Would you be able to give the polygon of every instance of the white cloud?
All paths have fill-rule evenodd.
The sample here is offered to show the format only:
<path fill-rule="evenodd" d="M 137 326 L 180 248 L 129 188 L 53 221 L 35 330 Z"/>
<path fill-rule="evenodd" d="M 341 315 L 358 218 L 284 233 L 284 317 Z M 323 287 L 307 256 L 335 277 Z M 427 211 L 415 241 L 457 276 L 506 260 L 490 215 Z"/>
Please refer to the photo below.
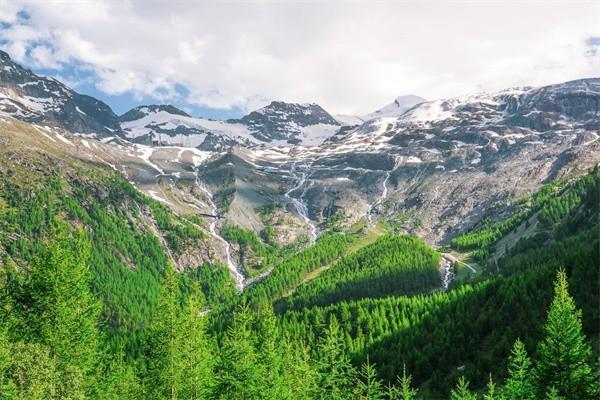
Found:
<path fill-rule="evenodd" d="M 131 92 L 138 96 L 154 96 L 165 101 L 176 95 L 175 86 L 180 83 L 190 91 L 188 102 L 210 107 L 223 108 L 235 106 L 247 109 L 262 105 L 268 99 L 305 102 L 316 101 L 332 112 L 349 113 L 366 113 L 389 102 L 398 95 L 413 93 L 429 98 L 445 97 L 483 90 L 492 91 L 515 85 L 538 85 L 600 75 L 600 51 L 592 51 L 588 37 L 600 37 L 600 2 L 438 2 L 308 2 L 252 3 L 108 1 L 104 2 L 70 2 L 61 8 L 54 2 L 0 1 L 0 22 L 10 23 L 11 27 L 0 30 L 0 39 L 8 43 L 2 46 L 16 59 L 45 67 L 54 67 L 62 63 L 78 62 L 94 70 L 98 76 L 97 87 L 109 94 Z M 19 23 L 16 11 L 25 8 L 30 18 Z"/>

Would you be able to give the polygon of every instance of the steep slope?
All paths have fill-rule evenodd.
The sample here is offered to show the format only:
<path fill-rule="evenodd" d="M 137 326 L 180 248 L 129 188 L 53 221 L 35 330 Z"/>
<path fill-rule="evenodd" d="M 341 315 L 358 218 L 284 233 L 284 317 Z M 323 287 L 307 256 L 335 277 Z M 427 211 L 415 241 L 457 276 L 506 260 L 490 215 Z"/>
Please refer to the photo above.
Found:
<path fill-rule="evenodd" d="M 213 304 L 223 302 L 235 293 L 234 285 L 225 267 L 219 264 L 203 220 L 195 214 L 174 214 L 169 207 L 142 194 L 101 159 L 101 143 L 93 153 L 82 150 L 97 142 L 90 139 L 68 138 L 57 129 L 44 128 L 3 117 L 0 120 L 0 239 L 0 258 L 10 260 L 20 268 L 27 269 L 28 264 L 39 255 L 45 241 L 52 239 L 58 226 L 66 224 L 69 228 L 83 231 L 89 238 L 92 245 L 90 264 L 93 290 L 105 304 L 104 312 L 108 327 L 120 333 L 136 331 L 141 328 L 153 311 L 161 289 L 161 280 L 166 270 L 173 267 L 186 275 L 193 273 L 197 280 L 201 277 L 205 296 Z"/>
<path fill-rule="evenodd" d="M 103 136 L 114 134 L 120 130 L 118 119 L 108 105 L 92 97 L 79 94 L 53 78 L 41 77 L 13 62 L 7 53 L 0 50 L 0 113 L 11 115 L 26 121 L 61 127 L 73 132 Z"/>
<path fill-rule="evenodd" d="M 340 123 L 317 104 L 313 103 L 307 104 L 287 103 L 279 101 L 273 101 L 268 105 L 245 116 L 239 120 L 232 120 L 228 122 L 237 122 L 245 124 L 255 137 L 262 141 L 294 144 L 313 145 L 321 144 L 339 130 Z"/>
<path fill-rule="evenodd" d="M 368 120 L 377 118 L 392 117 L 398 117 L 411 108 L 418 104 L 422 103 L 427 100 L 419 96 L 412 95 L 398 96 L 392 103 L 385 106 L 371 113 L 364 116 L 363 117 L 364 120 Z"/>
<path fill-rule="evenodd" d="M 173 145 L 189 147 L 196 147 L 203 150 L 222 151 L 230 148 L 236 144 L 251 146 L 262 143 L 251 135 L 247 128 L 242 124 L 196 118 L 191 117 L 186 113 L 170 105 L 149 105 L 136 107 L 119 117 L 125 138 L 132 141 L 148 145 Z"/>

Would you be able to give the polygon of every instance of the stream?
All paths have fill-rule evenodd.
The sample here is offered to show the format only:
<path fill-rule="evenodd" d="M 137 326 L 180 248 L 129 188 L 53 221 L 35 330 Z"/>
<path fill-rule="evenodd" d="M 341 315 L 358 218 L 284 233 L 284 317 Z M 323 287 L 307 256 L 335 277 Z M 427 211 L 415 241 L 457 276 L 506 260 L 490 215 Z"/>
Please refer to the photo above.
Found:
<path fill-rule="evenodd" d="M 310 226 L 310 239 L 312 244 L 316 241 L 317 235 L 317 227 L 311 220 L 308 215 L 308 208 L 303 199 L 308 187 L 305 187 L 298 198 L 292 197 L 291 193 L 303 187 L 307 179 L 308 172 L 307 174 L 308 165 L 303 165 L 299 173 L 296 167 L 296 163 L 293 163 L 289 171 L 291 176 L 296 180 L 296 185 L 286 192 L 284 196 L 292 202 L 298 214 L 302 217 L 306 224 Z"/>
<path fill-rule="evenodd" d="M 225 249 L 227 266 L 236 283 L 237 290 L 241 292 L 245 288 L 244 276 L 240 269 L 233 261 L 231 253 L 231 244 L 221 236 L 216 229 L 216 225 L 219 219 L 215 218 L 209 225 L 209 231 L 212 236 L 223 243 Z M 214 215 L 218 215 L 218 209 L 213 200 L 212 194 L 197 177 L 197 186 L 207 195 L 209 204 L 211 211 Z"/>
<path fill-rule="evenodd" d="M 442 284 L 441 291 L 446 291 L 448 288 L 455 275 L 453 267 L 453 264 L 451 260 L 442 256 L 440 263 L 440 271 L 442 278 Z"/>
<path fill-rule="evenodd" d="M 387 197 L 388 193 L 388 183 L 391 176 L 393 172 L 397 169 L 399 165 L 399 161 L 398 157 L 394 157 L 394 166 L 391 170 L 387 170 L 385 174 L 385 178 L 383 182 L 383 187 L 381 196 L 376 200 L 368 205 L 367 214 L 367 220 L 369 225 L 372 225 L 372 214 L 373 210 L 382 206 Z"/>

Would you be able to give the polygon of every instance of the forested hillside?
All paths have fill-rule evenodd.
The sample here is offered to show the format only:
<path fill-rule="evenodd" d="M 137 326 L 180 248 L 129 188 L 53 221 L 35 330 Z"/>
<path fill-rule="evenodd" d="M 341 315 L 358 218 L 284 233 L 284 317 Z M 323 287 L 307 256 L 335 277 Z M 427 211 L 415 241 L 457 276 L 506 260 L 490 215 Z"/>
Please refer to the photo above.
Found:
<path fill-rule="evenodd" d="M 136 343 L 158 300 L 165 272 L 172 268 L 180 255 L 193 248 L 206 247 L 203 241 L 207 236 L 194 222 L 202 222 L 195 218 L 175 215 L 164 205 L 143 195 L 119 174 L 108 167 L 63 156 L 59 159 L 50 151 L 36 151 L 14 150 L 3 146 L 0 151 L 0 257 L 8 263 L 26 270 L 55 239 L 55 230 L 62 226 L 83 232 L 90 243 L 88 262 L 90 270 L 92 292 L 104 305 L 100 314 L 111 341 L 132 344 L 130 350 L 135 352 Z M 226 292 L 235 290 L 225 267 L 217 264 L 209 266 L 199 261 L 199 265 L 189 265 L 190 269 L 201 267 L 184 275 L 183 286 L 191 286 L 187 281 L 201 278 L 203 293 L 210 302 L 219 302 Z"/>
<path fill-rule="evenodd" d="M 0 237 L 2 260 L 0 279 L 0 399 L 177 399 L 474 399 L 484 394 L 486 399 L 594 399 L 598 394 L 597 376 L 598 324 L 600 245 L 599 197 L 600 167 L 577 180 L 552 183 L 530 198 L 519 199 L 510 215 L 494 221 L 487 217 L 452 242 L 453 247 L 475 259 L 480 273 L 470 281 L 457 281 L 446 291 L 441 290 L 441 255 L 413 236 L 387 234 L 363 246 L 360 233 L 326 232 L 310 247 L 298 251 L 281 249 L 234 225 L 224 229 L 223 235 L 256 260 L 257 271 L 273 265 L 271 274 L 237 294 L 227 268 L 207 260 L 185 271 L 176 271 L 177 256 L 205 245 L 204 222 L 197 217 L 177 215 L 158 202 L 144 196 L 112 169 L 74 159 L 46 161 L 53 155 L 16 153 L 0 157 L 11 162 L 0 169 Z"/>

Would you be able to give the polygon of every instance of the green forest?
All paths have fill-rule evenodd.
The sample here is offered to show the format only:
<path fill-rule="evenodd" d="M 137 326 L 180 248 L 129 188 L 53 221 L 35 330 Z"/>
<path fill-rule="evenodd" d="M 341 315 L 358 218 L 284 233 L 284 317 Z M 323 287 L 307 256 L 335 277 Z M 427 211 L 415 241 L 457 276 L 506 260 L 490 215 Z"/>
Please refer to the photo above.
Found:
<path fill-rule="evenodd" d="M 600 226 L 600 167 L 577 180 L 549 183 L 531 197 L 520 199 L 499 218 L 487 214 L 471 230 L 453 239 L 451 247 L 474 258 L 482 272 L 472 279 L 453 283 L 448 290 L 441 290 L 440 253 L 412 236 L 387 233 L 365 247 L 355 248 L 361 234 L 332 230 L 323 234 L 313 246 L 298 250 L 283 250 L 236 226 L 224 228 L 223 236 L 257 258 L 256 270 L 273 267 L 271 274 L 238 294 L 225 266 L 208 263 L 177 273 L 172 256 L 201 243 L 207 236 L 189 219 L 146 197 L 111 170 L 92 168 L 72 174 L 49 170 L 34 180 L 26 170 L 0 175 L 0 399 L 488 399 L 596 399 L 600 395 L 598 381 Z M 537 227 L 510 247 L 498 249 L 504 237 L 527 226 Z M 161 238 L 152 233 L 151 226 L 161 231 Z"/>

